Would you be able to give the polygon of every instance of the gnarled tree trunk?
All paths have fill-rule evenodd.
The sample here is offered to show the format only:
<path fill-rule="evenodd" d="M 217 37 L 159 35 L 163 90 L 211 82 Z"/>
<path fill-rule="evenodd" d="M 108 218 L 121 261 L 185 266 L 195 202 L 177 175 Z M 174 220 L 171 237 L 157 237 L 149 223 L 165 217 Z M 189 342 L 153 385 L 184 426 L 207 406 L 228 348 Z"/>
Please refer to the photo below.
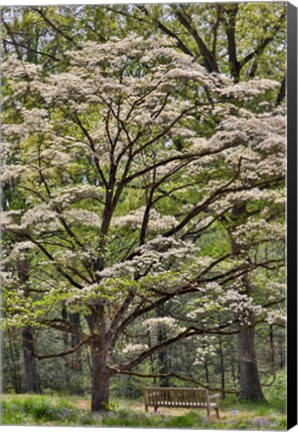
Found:
<path fill-rule="evenodd" d="M 245 311 L 249 313 L 244 319 L 241 326 L 239 323 L 238 344 L 239 366 L 239 374 L 240 388 L 239 399 L 254 401 L 265 401 L 265 399 L 259 378 L 255 345 L 254 317 L 254 313 L 251 311 Z M 233 209 L 233 218 L 237 223 L 247 221 L 248 215 L 245 202 L 241 203 Z M 242 278 L 242 286 L 243 292 L 248 298 L 252 298 L 252 287 L 250 283 L 248 271 Z M 237 242 L 237 238 L 231 237 L 232 252 L 235 256 L 241 247 Z M 247 258 L 249 262 L 249 257 L 247 253 Z"/>
<path fill-rule="evenodd" d="M 92 336 L 91 336 L 89 344 L 91 352 L 91 362 L 92 366 L 91 383 L 91 410 L 94 412 L 104 411 L 108 409 L 109 401 L 109 381 L 111 373 L 107 366 L 109 358 L 109 344 L 106 338 L 105 317 L 104 304 L 99 304 L 94 307 L 92 314 L 85 318 L 87 318 L 88 325 Z"/>
<path fill-rule="evenodd" d="M 105 349 L 101 347 L 101 343 L 95 337 L 93 344 L 91 347 L 92 371 L 91 396 L 91 410 L 94 412 L 103 411 L 108 409 L 109 401 L 109 385 L 110 373 L 107 367 L 107 359 Z"/>
<path fill-rule="evenodd" d="M 254 328 L 246 324 L 245 324 L 242 329 L 238 334 L 239 363 L 240 369 L 240 388 L 239 399 L 245 400 L 256 401 L 265 401 L 265 399 L 261 386 L 259 378 L 256 354 L 255 348 L 254 335 Z"/>

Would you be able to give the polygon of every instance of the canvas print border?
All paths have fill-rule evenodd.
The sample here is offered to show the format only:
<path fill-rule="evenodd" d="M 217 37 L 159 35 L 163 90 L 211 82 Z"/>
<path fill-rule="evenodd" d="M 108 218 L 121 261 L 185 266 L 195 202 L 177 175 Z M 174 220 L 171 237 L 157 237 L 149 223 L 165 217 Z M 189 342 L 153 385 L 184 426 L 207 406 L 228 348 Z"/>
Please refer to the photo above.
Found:
<path fill-rule="evenodd" d="M 288 7 L 288 52 L 287 61 L 288 65 L 287 92 L 288 114 L 288 147 L 287 151 L 288 157 L 287 191 L 288 195 L 287 204 L 287 259 L 288 283 L 287 312 L 288 316 L 287 337 L 287 366 L 288 398 L 287 402 L 288 406 L 288 428 L 294 427 L 297 423 L 297 8 L 289 2 Z"/>

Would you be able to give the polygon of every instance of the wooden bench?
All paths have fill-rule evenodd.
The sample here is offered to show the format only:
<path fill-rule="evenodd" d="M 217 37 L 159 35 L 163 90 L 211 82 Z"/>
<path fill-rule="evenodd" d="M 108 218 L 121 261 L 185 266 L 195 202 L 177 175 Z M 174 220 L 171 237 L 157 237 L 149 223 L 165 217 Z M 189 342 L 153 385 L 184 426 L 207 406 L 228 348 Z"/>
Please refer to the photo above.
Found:
<path fill-rule="evenodd" d="M 210 417 L 211 408 L 214 408 L 216 413 L 217 418 L 219 418 L 219 394 L 209 395 L 208 389 L 190 388 L 164 388 L 144 387 L 143 390 L 145 409 L 147 412 L 149 406 L 155 407 L 154 408 L 155 413 L 159 407 L 194 408 L 206 408 L 208 417 Z M 214 400 L 214 402 L 210 401 Z"/>

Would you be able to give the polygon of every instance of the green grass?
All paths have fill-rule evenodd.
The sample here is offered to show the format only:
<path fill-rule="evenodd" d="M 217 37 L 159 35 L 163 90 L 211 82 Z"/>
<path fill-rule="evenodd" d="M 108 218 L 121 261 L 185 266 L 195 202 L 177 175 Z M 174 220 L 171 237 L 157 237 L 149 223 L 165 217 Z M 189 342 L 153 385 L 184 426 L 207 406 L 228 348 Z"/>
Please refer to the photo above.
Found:
<path fill-rule="evenodd" d="M 81 426 L 140 427 L 164 428 L 227 429 L 281 430 L 286 430 L 286 417 L 282 410 L 276 408 L 270 404 L 257 404 L 238 402 L 230 398 L 220 402 L 221 416 L 219 420 L 213 416 L 208 420 L 205 410 L 170 410 L 160 409 L 158 413 L 144 413 L 142 401 L 112 400 L 110 411 L 103 413 L 93 413 L 89 412 L 90 400 L 74 397 L 70 397 L 26 395 L 2 395 L 2 415 L 1 424 L 8 425 L 24 425 Z"/>

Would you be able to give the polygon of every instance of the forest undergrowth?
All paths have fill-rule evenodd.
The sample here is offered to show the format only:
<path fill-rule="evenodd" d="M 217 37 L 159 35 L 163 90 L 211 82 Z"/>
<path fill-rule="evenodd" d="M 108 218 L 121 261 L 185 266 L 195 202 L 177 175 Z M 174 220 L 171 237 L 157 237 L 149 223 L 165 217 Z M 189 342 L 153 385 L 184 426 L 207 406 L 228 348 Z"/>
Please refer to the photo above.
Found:
<path fill-rule="evenodd" d="M 286 430 L 286 415 L 283 407 L 275 401 L 264 403 L 251 403 L 238 401 L 232 396 L 220 402 L 220 420 L 213 413 L 208 420 L 205 410 L 170 409 L 160 408 L 156 414 L 152 409 L 145 414 L 142 400 L 112 399 L 109 410 L 104 413 L 90 413 L 90 399 L 73 396 L 45 395 L 2 395 L 2 415 L 1 424 L 8 425 L 12 424 L 17 425 L 70 426 L 135 427 L 176 428 L 217 429 L 279 430 Z"/>

